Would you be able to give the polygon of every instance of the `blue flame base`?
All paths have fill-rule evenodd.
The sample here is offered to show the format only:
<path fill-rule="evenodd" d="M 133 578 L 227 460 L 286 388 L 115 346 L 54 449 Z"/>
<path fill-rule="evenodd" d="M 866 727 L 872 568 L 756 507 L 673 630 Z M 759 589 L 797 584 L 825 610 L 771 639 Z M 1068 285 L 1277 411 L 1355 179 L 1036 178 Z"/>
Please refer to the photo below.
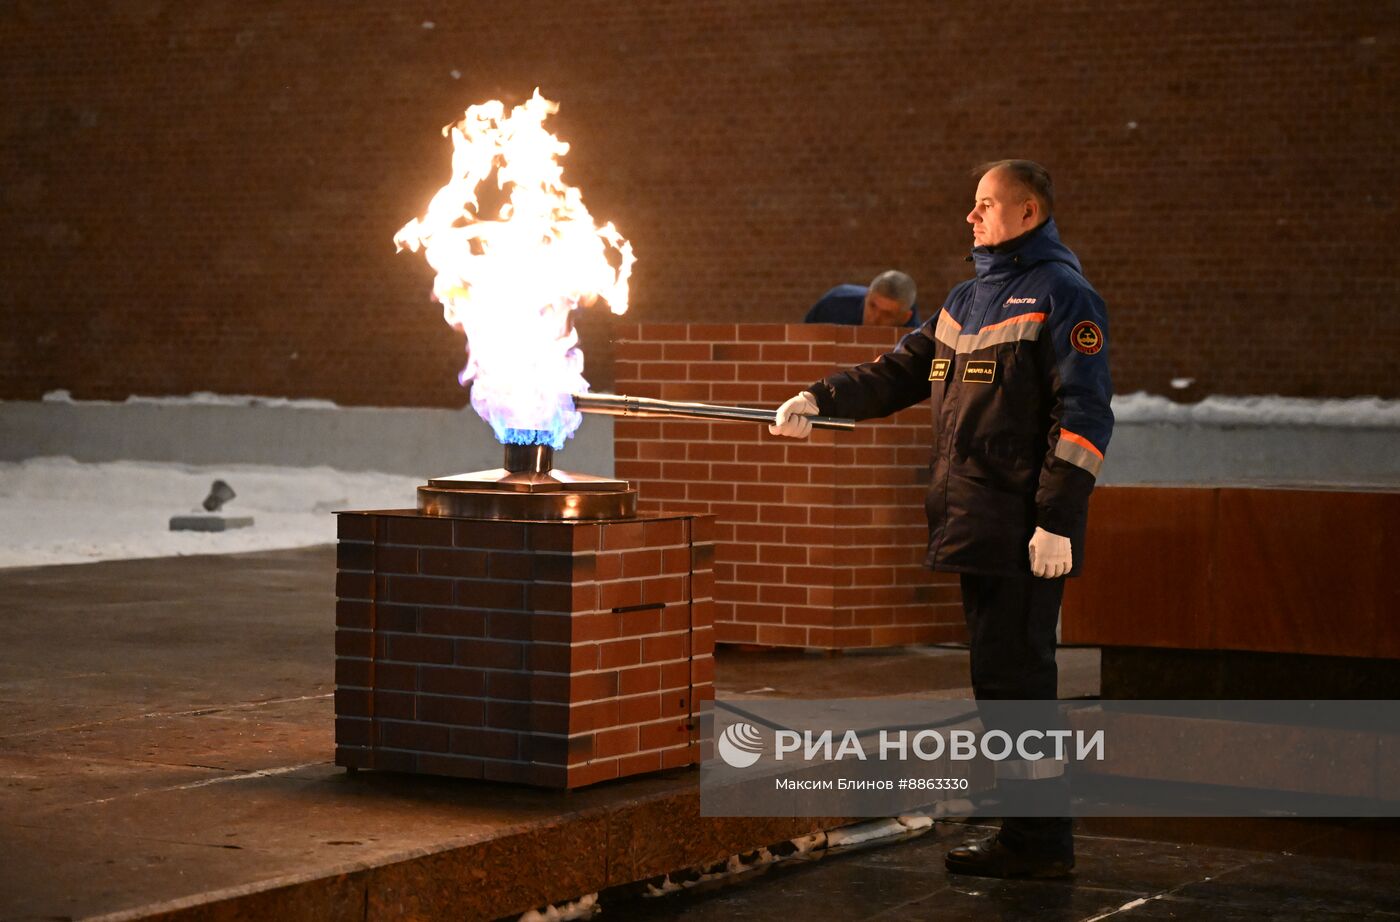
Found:
<path fill-rule="evenodd" d="M 545 430 L 506 428 L 500 441 L 504 444 L 525 445 L 548 445 L 557 451 L 563 447 L 564 438 L 562 434 L 558 434 Z"/>

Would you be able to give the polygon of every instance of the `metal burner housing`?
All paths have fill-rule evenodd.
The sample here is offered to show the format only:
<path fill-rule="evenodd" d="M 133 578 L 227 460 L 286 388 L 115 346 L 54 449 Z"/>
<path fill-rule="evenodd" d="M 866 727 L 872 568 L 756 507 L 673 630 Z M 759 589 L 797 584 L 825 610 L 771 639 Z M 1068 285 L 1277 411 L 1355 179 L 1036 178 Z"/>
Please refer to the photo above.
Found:
<path fill-rule="evenodd" d="M 604 520 L 636 517 L 637 492 L 625 481 L 572 472 L 553 470 L 553 449 L 547 445 L 506 445 L 503 468 L 433 478 L 417 490 L 417 509 L 427 515 L 491 519 L 556 521 L 579 520 Z"/>

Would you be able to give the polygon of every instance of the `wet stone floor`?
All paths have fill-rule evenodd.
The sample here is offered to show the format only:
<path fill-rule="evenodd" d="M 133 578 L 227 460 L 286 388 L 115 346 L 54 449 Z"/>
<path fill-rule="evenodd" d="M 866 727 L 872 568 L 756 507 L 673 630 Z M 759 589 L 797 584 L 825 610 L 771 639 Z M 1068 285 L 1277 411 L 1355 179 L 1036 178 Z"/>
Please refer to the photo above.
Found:
<path fill-rule="evenodd" d="M 746 920 L 784 922 L 812 920 L 1002 920 L 1020 922 L 1096 922 L 1100 920 L 1201 920 L 1205 922 L 1253 922 L 1257 920 L 1307 920 L 1313 922 L 1352 920 L 1400 920 L 1400 865 L 1112 837 L 1076 836 L 1076 875 L 1065 881 L 998 880 L 947 874 L 942 865 L 944 851 L 966 838 L 965 828 L 941 825 L 917 839 L 805 861 L 790 861 L 730 883 L 713 882 L 662 897 L 609 900 L 604 893 L 600 918 L 636 920 Z"/>

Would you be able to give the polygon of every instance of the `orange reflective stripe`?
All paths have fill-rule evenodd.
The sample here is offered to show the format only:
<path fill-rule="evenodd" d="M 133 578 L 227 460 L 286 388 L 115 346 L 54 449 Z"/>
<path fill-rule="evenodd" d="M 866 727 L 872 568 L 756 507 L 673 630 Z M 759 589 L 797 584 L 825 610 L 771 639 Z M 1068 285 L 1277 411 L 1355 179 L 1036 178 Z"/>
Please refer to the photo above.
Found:
<path fill-rule="evenodd" d="M 1034 339 L 1038 337 L 1046 317 L 1047 313 L 1031 313 L 1019 315 L 982 328 L 974 333 L 963 333 L 960 327 L 945 310 L 939 317 L 935 335 L 938 340 L 953 349 L 959 356 L 1001 344 Z"/>
<path fill-rule="evenodd" d="M 1103 460 L 1103 453 L 1099 450 L 1087 439 L 1077 434 L 1061 428 L 1061 439 L 1070 441 L 1091 452 L 1101 460 Z"/>
<path fill-rule="evenodd" d="M 1034 322 L 1042 322 L 1047 318 L 1047 313 L 1027 313 L 997 323 L 983 327 L 978 333 L 983 333 L 1019 323 Z"/>
<path fill-rule="evenodd" d="M 953 319 L 945 308 L 939 315 L 935 330 L 935 339 L 952 349 L 957 350 L 961 327 Z"/>

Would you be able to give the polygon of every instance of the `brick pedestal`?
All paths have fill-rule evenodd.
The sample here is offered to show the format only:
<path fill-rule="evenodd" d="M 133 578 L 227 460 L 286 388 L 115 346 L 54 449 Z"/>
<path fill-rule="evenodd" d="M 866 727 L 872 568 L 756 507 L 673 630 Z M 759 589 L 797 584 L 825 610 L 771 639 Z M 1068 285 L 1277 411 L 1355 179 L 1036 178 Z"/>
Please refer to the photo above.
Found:
<path fill-rule="evenodd" d="M 600 523 L 516 522 L 429 517 L 413 511 L 340 513 L 339 524 L 336 653 L 336 764 L 349 767 L 460 776 L 564 788 L 699 762 L 699 715 L 713 698 L 713 543 L 711 517 L 654 513 L 630 520 Z"/>
<path fill-rule="evenodd" d="M 966 637 L 956 578 L 923 569 L 928 534 L 923 506 L 933 422 L 926 403 L 884 419 L 860 422 L 855 432 L 817 432 L 803 442 L 771 436 L 762 424 L 618 419 L 615 424 L 616 474 L 638 484 L 641 508 L 713 513 L 716 517 L 716 639 L 722 642 L 833 649 L 961 640 Z M 815 379 L 888 351 L 906 330 L 888 327 L 746 324 L 619 324 L 616 328 L 616 391 L 637 396 L 775 407 Z"/>

